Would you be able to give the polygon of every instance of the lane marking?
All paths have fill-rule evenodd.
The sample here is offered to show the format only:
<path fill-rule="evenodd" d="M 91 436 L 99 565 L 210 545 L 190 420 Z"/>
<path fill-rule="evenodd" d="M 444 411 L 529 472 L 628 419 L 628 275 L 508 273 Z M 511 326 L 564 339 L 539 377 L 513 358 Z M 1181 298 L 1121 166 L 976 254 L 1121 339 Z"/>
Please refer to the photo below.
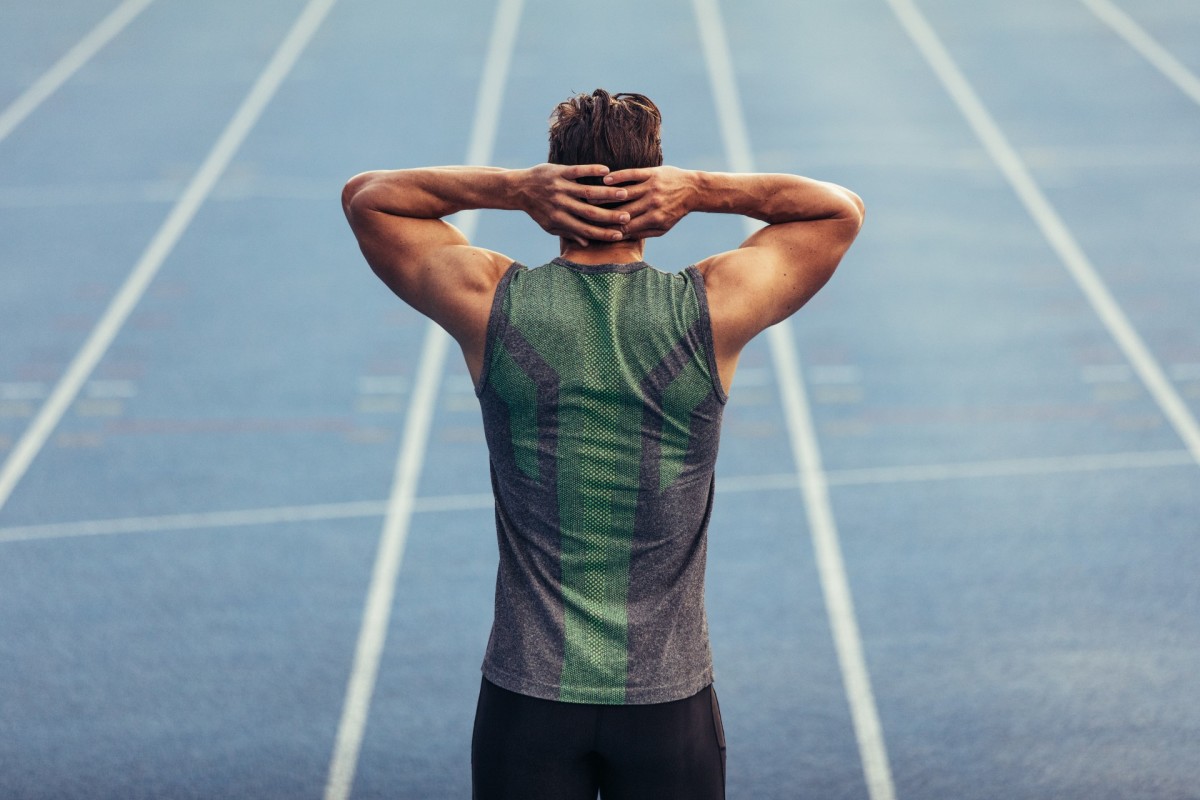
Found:
<path fill-rule="evenodd" d="M 88 398 L 97 399 L 128 399 L 136 396 L 137 392 L 136 384 L 132 381 L 126 380 L 93 380 L 88 382 L 84 388 L 84 393 Z"/>
<path fill-rule="evenodd" d="M 403 395 L 409 390 L 409 378 L 402 376 L 372 376 L 361 376 L 358 383 L 359 393 L 369 395 Z"/>
<path fill-rule="evenodd" d="M 775 325 L 769 332 L 773 358 L 779 373 L 793 454 L 797 464 L 822 585 L 856 735 L 869 795 L 874 800 L 895 800 L 895 791 L 881 725 L 867 667 L 849 583 L 816 434 L 790 326 Z"/>
<path fill-rule="evenodd" d="M 0 142 L 7 138 L 24 120 L 63 85 L 100 50 L 114 38 L 154 0 L 125 0 L 110 13 L 6 108 L 0 114 Z"/>
<path fill-rule="evenodd" d="M 45 383 L 35 382 L 8 382 L 0 384 L 0 400 L 42 400 L 48 395 L 48 388 Z"/>
<path fill-rule="evenodd" d="M 809 381 L 814 384 L 855 384 L 863 382 L 861 371 L 858 367 L 851 365 L 810 366 L 809 371 Z"/>
<path fill-rule="evenodd" d="M 1096 16 L 1107 25 L 1181 90 L 1186 95 L 1200 105 L 1200 79 L 1121 9 L 1109 0 L 1080 0 Z"/>
<path fill-rule="evenodd" d="M 895 791 L 882 730 L 867 667 L 817 439 L 795 348 L 790 319 L 768 329 L 770 348 L 781 391 L 793 454 L 797 464 L 819 575 L 869 795 L 872 800 L 895 800 Z M 725 29 L 716 0 L 693 0 L 729 167 L 738 172 L 754 172 L 754 163 Z M 762 225 L 747 219 L 748 235 Z"/>
<path fill-rule="evenodd" d="M 184 186 L 184 180 L 163 179 L 155 180 L 69 184 L 11 185 L 0 186 L 0 208 L 42 208 L 126 204 L 168 204 L 177 200 Z M 233 176 L 225 175 L 219 186 L 211 193 L 208 201 L 242 201 L 250 199 L 313 200 L 323 202 L 328 201 L 328 180 L 279 176 Z"/>
<path fill-rule="evenodd" d="M 128 534 L 161 533 L 184 530 L 217 530 L 225 528 L 362 518 L 385 517 L 388 501 L 380 500 L 260 508 L 227 511 L 172 514 L 0 527 L 0 543 Z M 829 486 L 853 486 L 1046 475 L 1191 466 L 1194 462 L 1186 450 L 1173 450 L 921 465 L 835 469 L 825 471 Z M 718 495 L 778 491 L 796 491 L 801 479 L 797 472 L 718 477 Z M 412 514 L 491 510 L 494 505 L 493 495 L 489 492 L 417 497 L 412 500 Z"/>
<path fill-rule="evenodd" d="M 1135 376 L 1133 371 L 1128 364 L 1120 364 L 1083 366 L 1080 371 L 1081 380 L 1085 383 L 1117 383 L 1132 382 Z"/>
<path fill-rule="evenodd" d="M 1173 365 L 1171 369 L 1172 375 L 1175 380 L 1183 382 L 1200 380 L 1200 363 L 1178 363 Z"/>
<path fill-rule="evenodd" d="M 911 0 L 885 0 L 932 69 L 1081 290 L 1195 460 L 1200 465 L 1200 425 L 1111 293 L 1065 223 L 1051 204 L 926 19 Z"/>
<path fill-rule="evenodd" d="M 185 232 L 204 201 L 321 24 L 335 0 L 311 0 L 301 13 L 160 228 L 27 429 L 10 452 L 0 471 L 0 510 L 4 507 L 15 488 L 119 332 L 171 251 Z"/>
<path fill-rule="evenodd" d="M 415 388 L 400 451 L 365 608 L 325 789 L 324 800 L 347 800 L 351 794 L 394 599 L 395 584 L 404 552 L 417 486 L 449 338 L 438 325 L 429 322 Z M 524 0 L 499 0 L 484 63 L 467 153 L 467 164 L 486 165 L 491 159 L 497 135 L 503 97 L 520 22 Z M 474 235 L 478 218 L 477 211 L 458 213 L 454 221 L 469 241 Z"/>
<path fill-rule="evenodd" d="M 1054 457 L 1013 459 L 958 463 L 832 470 L 827 473 L 830 484 L 844 486 L 1009 477 L 1036 476 L 1074 473 L 1189 466 L 1194 462 L 1187 450 L 1175 450 Z"/>
<path fill-rule="evenodd" d="M 165 532 L 194 529 L 210 529 L 369 517 L 382 517 L 386 512 L 386 503 L 382 501 L 353 502 L 224 511 L 145 516 L 51 524 L 45 524 L 0 528 L 0 542 L 40 540 L 137 533 Z"/>
<path fill-rule="evenodd" d="M 414 499 L 434 410 L 440 375 L 447 347 L 447 336 L 432 324 L 427 328 L 418 371 L 416 388 L 410 405 L 379 541 L 334 746 L 324 795 L 327 800 L 343 800 L 350 796 L 390 618 L 397 577 L 405 548 Z"/>

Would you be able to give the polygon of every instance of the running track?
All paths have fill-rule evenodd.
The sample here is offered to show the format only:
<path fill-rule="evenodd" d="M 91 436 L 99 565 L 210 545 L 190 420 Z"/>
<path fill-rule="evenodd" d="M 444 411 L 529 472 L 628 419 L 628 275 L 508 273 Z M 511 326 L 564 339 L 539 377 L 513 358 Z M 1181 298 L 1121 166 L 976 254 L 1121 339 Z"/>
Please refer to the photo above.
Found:
<path fill-rule="evenodd" d="M 1200 17 L 1186 0 L 854 0 L 823 4 L 665 0 L 661 3 L 452 0 L 434 6 L 366 0 L 66 0 L 0 7 L 0 796 L 7 798 L 468 798 L 468 744 L 496 565 L 482 434 L 469 379 L 447 340 L 383 290 L 360 260 L 336 202 L 342 181 L 362 169 L 465 162 L 523 166 L 543 159 L 545 114 L 564 95 L 597 87 L 647 92 L 664 108 L 668 161 L 688 168 L 796 171 L 847 184 L 868 201 L 868 225 L 831 285 L 794 319 L 757 340 L 743 358 L 727 414 L 709 564 L 709 609 L 735 798 L 1200 798 L 1200 324 Z M 672 270 L 737 243 L 746 231 L 738 219 L 692 217 L 648 250 L 652 262 Z M 488 213 L 457 220 L 479 242 L 531 264 L 549 258 L 549 242 L 528 219 Z"/>

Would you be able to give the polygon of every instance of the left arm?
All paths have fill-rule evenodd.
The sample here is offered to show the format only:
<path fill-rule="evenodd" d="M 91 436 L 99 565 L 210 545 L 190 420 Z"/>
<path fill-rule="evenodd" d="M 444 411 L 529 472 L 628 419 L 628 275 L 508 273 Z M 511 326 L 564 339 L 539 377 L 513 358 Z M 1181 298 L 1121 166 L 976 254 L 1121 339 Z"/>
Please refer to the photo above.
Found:
<path fill-rule="evenodd" d="M 544 164 L 529 169 L 511 170 L 489 167 L 442 167 L 362 173 L 349 181 L 342 192 L 343 209 L 369 266 L 396 295 L 446 329 L 461 345 L 473 375 L 478 375 L 494 287 L 512 261 L 498 253 L 471 246 L 461 232 L 442 218 L 467 209 L 523 210 L 549 233 L 579 240 L 620 239 L 619 226 L 630 218 L 626 212 L 601 208 L 595 204 L 622 201 L 627 191 L 610 186 L 586 186 L 575 182 L 578 177 L 605 175 L 609 170 L 599 165 L 565 166 Z"/>

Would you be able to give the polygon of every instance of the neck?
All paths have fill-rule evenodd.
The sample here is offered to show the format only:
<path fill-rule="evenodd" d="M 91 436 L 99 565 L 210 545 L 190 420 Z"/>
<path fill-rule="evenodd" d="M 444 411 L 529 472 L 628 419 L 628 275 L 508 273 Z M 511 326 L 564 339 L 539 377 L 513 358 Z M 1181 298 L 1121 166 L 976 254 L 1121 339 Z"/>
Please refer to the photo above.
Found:
<path fill-rule="evenodd" d="M 635 263 L 643 260 L 644 252 L 644 241 L 640 240 L 626 241 L 614 243 L 592 243 L 583 248 L 576 242 L 560 239 L 560 256 L 570 261 L 586 265 Z"/>

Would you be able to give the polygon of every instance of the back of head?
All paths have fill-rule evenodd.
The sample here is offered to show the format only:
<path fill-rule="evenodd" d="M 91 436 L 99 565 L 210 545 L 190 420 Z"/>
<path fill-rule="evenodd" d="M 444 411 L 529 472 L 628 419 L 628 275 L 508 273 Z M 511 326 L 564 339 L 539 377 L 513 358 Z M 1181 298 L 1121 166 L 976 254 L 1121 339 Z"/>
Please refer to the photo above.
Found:
<path fill-rule="evenodd" d="M 661 142 L 661 115 L 655 104 L 642 94 L 620 93 L 613 95 L 602 89 L 598 89 L 590 95 L 580 94 L 559 104 L 551 114 L 549 134 L 549 162 L 564 165 L 603 164 L 613 171 L 625 169 L 661 166 L 663 161 Z"/>

